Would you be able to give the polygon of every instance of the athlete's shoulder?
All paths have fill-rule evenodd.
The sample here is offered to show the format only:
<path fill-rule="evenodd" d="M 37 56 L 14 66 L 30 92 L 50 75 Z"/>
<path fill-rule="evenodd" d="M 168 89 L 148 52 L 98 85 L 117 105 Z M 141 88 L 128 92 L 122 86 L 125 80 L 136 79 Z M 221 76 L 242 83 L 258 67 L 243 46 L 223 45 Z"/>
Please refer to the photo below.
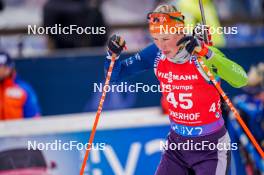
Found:
<path fill-rule="evenodd" d="M 155 58 L 159 52 L 159 50 L 157 46 L 153 43 L 150 44 L 138 53 L 140 56 L 140 57 L 151 58 Z"/>
<path fill-rule="evenodd" d="M 150 44 L 142 50 L 135 55 L 136 58 L 140 59 L 145 61 L 147 65 L 149 65 L 150 69 L 152 67 L 156 67 L 157 63 L 157 61 L 159 58 L 161 54 L 160 55 L 160 51 L 157 46 L 153 43 Z"/>
<path fill-rule="evenodd" d="M 159 52 L 159 50 L 157 46 L 153 43 L 150 43 L 148 46 L 143 49 L 143 51 L 150 52 Z"/>

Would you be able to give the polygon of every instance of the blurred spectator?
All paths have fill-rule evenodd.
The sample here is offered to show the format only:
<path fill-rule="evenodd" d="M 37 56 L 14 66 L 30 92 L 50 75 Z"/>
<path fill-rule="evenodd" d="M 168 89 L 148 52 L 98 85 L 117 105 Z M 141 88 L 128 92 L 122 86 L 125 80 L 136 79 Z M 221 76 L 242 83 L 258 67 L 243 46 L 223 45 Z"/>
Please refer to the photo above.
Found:
<path fill-rule="evenodd" d="M 236 107 L 240 113 L 241 116 L 252 133 L 255 137 L 259 144 L 264 148 L 264 63 L 260 63 L 256 66 L 252 66 L 248 74 L 249 81 L 247 87 L 243 88 L 245 94 L 240 95 L 234 98 L 233 102 Z M 243 143 L 240 149 L 240 153 L 234 156 L 243 156 L 235 161 L 242 161 L 242 163 L 246 169 L 247 174 L 251 173 L 252 174 L 256 175 L 260 174 L 260 168 L 258 168 L 258 155 L 257 157 L 249 150 L 249 146 Z M 229 119 L 230 123 L 233 123 L 228 127 L 233 131 L 230 136 L 233 141 L 242 138 L 243 133 L 239 129 L 238 131 L 238 126 L 234 125 L 233 121 Z"/>
<path fill-rule="evenodd" d="M 189 0 L 187 4 L 185 0 L 176 0 L 176 5 L 183 13 L 185 17 L 185 21 L 186 25 L 191 24 L 189 25 L 193 25 L 193 27 L 198 23 L 202 23 L 201 14 L 198 1 L 196 0 Z M 215 29 L 218 27 L 220 27 L 220 23 L 217 11 L 216 10 L 214 3 L 213 4 L 212 0 L 203 0 L 203 4 L 205 12 L 206 20 L 208 26 Z M 225 42 L 224 35 L 219 34 L 215 33 L 216 34 L 212 34 L 212 36 L 213 44 L 217 47 L 223 47 L 225 46 Z"/>
<path fill-rule="evenodd" d="M 44 7 L 44 27 L 51 27 L 57 24 L 57 25 L 61 24 L 62 27 L 73 25 L 77 25 L 79 27 L 105 27 L 106 25 L 101 12 L 98 5 L 94 6 L 89 5 L 86 1 L 82 0 L 49 0 Z M 79 34 L 78 35 L 76 31 L 71 34 L 50 34 L 49 36 L 51 40 L 54 44 L 55 48 L 70 48 L 83 47 L 100 46 L 104 46 L 107 39 L 106 33 L 98 35 L 86 34 Z"/>
<path fill-rule="evenodd" d="M 26 83 L 18 78 L 15 69 L 14 62 L 6 52 L 0 52 L 0 120 L 8 120 L 26 118 L 30 118 L 39 116 L 40 112 L 36 95 L 31 87 Z"/>
<path fill-rule="evenodd" d="M 251 68 L 248 74 L 249 78 L 249 82 L 247 87 L 244 88 L 244 90 L 247 94 L 239 96 L 234 99 L 234 102 L 241 112 L 242 116 L 257 139 L 263 146 L 264 148 L 264 63 L 260 63 L 255 67 L 251 67 Z"/>
<path fill-rule="evenodd" d="M 0 10 L 1 12 L 4 8 L 4 4 L 2 0 L 0 0 Z"/>
<path fill-rule="evenodd" d="M 260 144 L 261 142 L 264 148 L 264 63 L 260 63 L 256 66 L 252 67 L 251 68 L 248 74 L 249 80 L 248 86 L 243 89 L 246 93 L 246 94 L 238 96 L 234 98 L 234 102 L 237 107 L 241 112 L 241 114 L 243 118 L 248 125 L 253 134 L 259 142 Z"/>
<path fill-rule="evenodd" d="M 262 2 L 262 13 L 263 25 L 264 23 L 264 0 Z"/>

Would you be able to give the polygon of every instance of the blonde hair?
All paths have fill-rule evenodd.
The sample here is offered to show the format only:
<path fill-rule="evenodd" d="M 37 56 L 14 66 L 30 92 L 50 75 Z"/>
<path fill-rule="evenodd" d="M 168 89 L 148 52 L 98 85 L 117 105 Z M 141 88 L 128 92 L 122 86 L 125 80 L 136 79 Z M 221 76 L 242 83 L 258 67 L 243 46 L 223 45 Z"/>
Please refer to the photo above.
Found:
<path fill-rule="evenodd" d="M 177 8 L 173 5 L 169 4 L 162 4 L 157 7 L 156 8 L 153 12 L 162 13 L 167 13 L 178 12 Z"/>

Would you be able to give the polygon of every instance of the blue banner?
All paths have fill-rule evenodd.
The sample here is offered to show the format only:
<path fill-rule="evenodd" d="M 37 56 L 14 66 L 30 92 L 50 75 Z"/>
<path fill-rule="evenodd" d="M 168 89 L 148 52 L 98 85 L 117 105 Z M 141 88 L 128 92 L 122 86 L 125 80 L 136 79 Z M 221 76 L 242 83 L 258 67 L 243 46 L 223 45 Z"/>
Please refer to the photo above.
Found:
<path fill-rule="evenodd" d="M 161 157 L 161 143 L 165 138 L 169 130 L 169 126 L 157 126 L 153 127 L 142 127 L 106 130 L 101 130 L 97 131 L 85 172 L 86 175 L 101 175 L 105 174 L 110 175 L 122 174 L 131 175 L 154 174 Z M 72 133 L 67 133 L 44 135 L 21 137 L 16 137 L 0 138 L 0 156 L 8 151 L 12 154 L 12 150 L 21 150 L 16 155 L 22 154 L 30 156 L 30 150 L 38 150 L 43 154 L 43 158 L 47 166 L 47 170 L 42 170 L 48 172 L 52 175 L 78 175 L 80 170 L 85 151 L 84 147 L 87 142 L 90 133 L 86 132 L 76 132 Z M 29 170 L 28 159 L 24 158 L 22 163 L 24 163 L 23 167 L 28 166 Z M 19 172 L 23 170 L 13 169 L 13 171 Z M 14 162 L 19 160 L 17 159 L 13 159 Z M 7 173 L 12 170 L 6 170 Z"/>

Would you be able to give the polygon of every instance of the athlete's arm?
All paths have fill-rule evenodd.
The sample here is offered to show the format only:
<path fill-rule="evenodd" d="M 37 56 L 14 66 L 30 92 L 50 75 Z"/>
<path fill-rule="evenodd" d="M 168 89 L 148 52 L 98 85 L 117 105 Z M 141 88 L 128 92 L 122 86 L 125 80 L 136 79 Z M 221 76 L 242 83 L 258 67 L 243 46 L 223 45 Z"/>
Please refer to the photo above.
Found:
<path fill-rule="evenodd" d="M 119 81 L 120 80 L 135 74 L 138 73 L 142 72 L 151 68 L 153 68 L 155 57 L 156 57 L 158 52 L 158 48 L 154 45 L 156 44 L 151 44 L 145 48 L 141 51 L 130 57 L 123 60 L 117 59 L 115 63 L 111 77 L 111 82 Z M 104 69 L 105 67 L 105 72 L 107 72 L 109 66 L 111 61 L 109 61 L 111 60 L 106 58 L 105 60 L 105 64 Z M 112 56 L 108 55 L 108 58 Z"/>
<path fill-rule="evenodd" d="M 224 80 L 228 82 L 231 86 L 238 88 L 247 85 L 248 79 L 247 75 L 243 68 L 241 66 L 227 58 L 223 53 L 216 48 L 211 46 L 210 48 L 208 49 L 212 51 L 212 55 L 211 58 L 207 59 L 204 58 L 204 61 L 211 70 L 214 73 Z"/>
<path fill-rule="evenodd" d="M 207 46 L 204 42 L 193 36 L 186 36 L 184 37 L 178 41 L 177 45 L 183 45 L 185 46 L 185 50 L 190 54 L 196 53 L 199 56 L 201 56 L 206 65 L 210 68 L 211 72 L 216 76 L 218 76 L 226 81 L 232 86 L 238 88 L 247 85 L 248 80 L 247 75 L 243 68 L 234 62 L 228 59 L 222 52 L 215 48 L 211 46 Z"/>

